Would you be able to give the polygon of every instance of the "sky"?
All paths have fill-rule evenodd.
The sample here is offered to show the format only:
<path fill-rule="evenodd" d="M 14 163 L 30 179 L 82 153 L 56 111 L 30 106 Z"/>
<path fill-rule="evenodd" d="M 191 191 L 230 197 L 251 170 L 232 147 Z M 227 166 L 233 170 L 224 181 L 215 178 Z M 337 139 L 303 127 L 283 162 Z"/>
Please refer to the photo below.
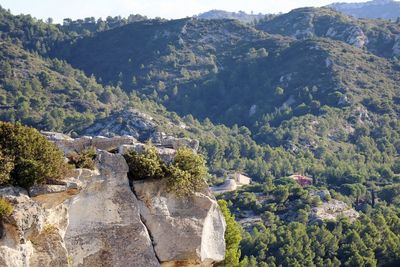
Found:
<path fill-rule="evenodd" d="M 10 9 L 14 15 L 21 14 L 30 14 L 35 17 L 44 20 L 52 16 L 55 22 L 60 23 L 65 18 L 75 19 L 88 17 L 103 18 L 120 15 L 125 17 L 131 14 L 138 14 L 145 15 L 151 18 L 160 17 L 170 19 L 181 18 L 198 14 L 213 9 L 218 9 L 230 11 L 240 11 L 259 13 L 270 13 L 287 12 L 295 8 L 309 6 L 322 6 L 339 1 L 327 0 L 0 0 L 0 4 L 3 8 Z M 340 2 L 363 2 L 367 0 L 340 0 Z"/>

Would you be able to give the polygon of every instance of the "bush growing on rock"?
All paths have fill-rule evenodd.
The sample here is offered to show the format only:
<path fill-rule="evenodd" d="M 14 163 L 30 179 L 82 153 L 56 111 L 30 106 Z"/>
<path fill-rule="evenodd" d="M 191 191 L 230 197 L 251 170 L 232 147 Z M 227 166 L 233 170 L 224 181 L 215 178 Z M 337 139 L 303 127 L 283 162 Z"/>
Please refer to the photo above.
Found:
<path fill-rule="evenodd" d="M 70 157 L 69 156 L 70 163 L 71 163 L 77 168 L 85 168 L 93 170 L 95 169 L 95 164 L 96 152 L 95 148 L 90 148 L 85 150 L 84 150 L 79 154 L 75 154 Z"/>
<path fill-rule="evenodd" d="M 12 206 L 7 200 L 0 198 L 0 219 L 4 216 L 9 216 L 13 212 L 13 208 Z"/>
<path fill-rule="evenodd" d="M 131 151 L 124 156 L 129 167 L 129 171 L 128 176 L 133 180 L 156 179 L 167 179 L 167 190 L 181 197 L 185 196 L 189 196 L 202 189 L 206 186 L 205 178 L 207 175 L 207 169 L 203 157 L 194 153 L 190 148 L 181 148 L 177 150 L 174 161 L 168 165 L 162 161 L 155 147 L 151 145 L 146 145 L 143 151 L 139 153 L 135 151 Z"/>
<path fill-rule="evenodd" d="M 135 151 L 131 151 L 124 155 L 125 158 L 129 167 L 128 175 L 130 179 L 136 180 L 151 179 L 161 179 L 165 177 L 165 171 L 166 167 L 160 158 L 155 147 L 151 145 L 146 145 L 144 150 L 140 153 Z"/>
<path fill-rule="evenodd" d="M 6 155 L 3 154 L 1 148 L 0 149 L 0 184 L 4 184 L 8 183 L 11 178 L 10 176 L 11 172 L 14 167 L 14 164 L 12 159 Z"/>
<path fill-rule="evenodd" d="M 35 129 L 17 124 L 4 122 L 0 122 L 0 146 L 1 150 L 0 159 L 1 163 L 6 163 L 6 166 L 0 167 L 0 184 L 11 184 L 27 188 L 33 185 L 43 183 L 51 179 L 58 179 L 62 177 L 67 169 L 67 166 L 64 161 L 64 154 L 58 149 L 56 145 L 50 142 Z"/>
<path fill-rule="evenodd" d="M 169 172 L 167 184 L 169 190 L 181 196 L 190 195 L 204 188 L 206 184 L 205 179 L 207 175 L 207 169 L 204 160 L 202 156 L 194 153 L 191 149 L 187 148 L 178 149 L 173 163 L 169 168 Z"/>

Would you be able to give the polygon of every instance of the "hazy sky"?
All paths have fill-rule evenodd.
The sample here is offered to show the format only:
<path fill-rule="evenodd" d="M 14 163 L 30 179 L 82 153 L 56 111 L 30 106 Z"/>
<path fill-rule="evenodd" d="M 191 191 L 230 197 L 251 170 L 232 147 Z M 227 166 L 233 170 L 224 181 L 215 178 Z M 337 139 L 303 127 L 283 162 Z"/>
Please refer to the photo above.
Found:
<path fill-rule="evenodd" d="M 335 0 L 0 0 L 0 4 L 3 8 L 10 9 L 13 14 L 30 14 L 39 19 L 44 19 L 51 17 L 57 22 L 62 22 L 62 18 L 69 18 L 74 19 L 94 16 L 95 18 L 120 15 L 125 16 L 132 14 L 136 14 L 147 15 L 148 17 L 179 18 L 190 16 L 213 9 L 221 9 L 231 11 L 241 11 L 260 13 L 271 13 L 286 12 L 298 7 L 311 6 L 321 6 L 329 4 Z M 362 2 L 367 0 L 340 0 L 340 2 Z"/>

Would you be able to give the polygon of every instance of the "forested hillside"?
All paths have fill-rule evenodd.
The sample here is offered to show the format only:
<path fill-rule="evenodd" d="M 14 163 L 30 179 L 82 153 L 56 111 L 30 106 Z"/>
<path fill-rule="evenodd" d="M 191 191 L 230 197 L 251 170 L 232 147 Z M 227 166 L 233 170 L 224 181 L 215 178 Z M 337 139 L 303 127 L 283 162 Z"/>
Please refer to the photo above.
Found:
<path fill-rule="evenodd" d="M 118 17 L 101 21 L 91 18 L 75 21 L 66 19 L 63 25 L 42 22 L 27 16 L 13 16 L 4 9 L 0 9 L 0 120 L 17 121 L 42 129 L 85 135 L 87 128 L 108 124 L 131 125 L 129 113 L 132 108 L 152 116 L 151 123 L 158 131 L 200 140 L 200 152 L 205 155 L 210 171 L 209 184 L 220 184 L 230 171 L 244 172 L 253 179 L 253 184 L 234 192 L 219 195 L 239 220 L 256 217 L 257 221 L 246 226 L 241 235 L 242 264 L 248 266 L 397 266 L 400 259 L 399 183 L 400 179 L 400 61 L 399 24 L 380 20 L 359 20 L 325 8 L 305 8 L 265 19 L 252 26 L 230 19 L 206 20 L 194 18 L 175 20 L 149 20 L 142 16 Z M 359 217 L 316 220 L 316 210 L 333 202 L 346 207 Z M 301 174 L 312 178 L 313 186 L 304 189 L 287 176 Z"/>
<path fill-rule="evenodd" d="M 36 53 L 29 53 L 17 45 L 3 40 L 0 44 L 1 75 L 0 80 L 0 119 L 7 121 L 20 121 L 25 124 L 41 128 L 68 131 L 79 131 L 83 127 L 92 124 L 95 118 L 104 118 L 113 110 L 122 108 L 128 100 L 126 94 L 118 88 L 108 86 L 104 87 L 96 82 L 94 77 L 89 78 L 81 71 L 74 69 L 64 61 L 55 59 L 43 58 Z"/>

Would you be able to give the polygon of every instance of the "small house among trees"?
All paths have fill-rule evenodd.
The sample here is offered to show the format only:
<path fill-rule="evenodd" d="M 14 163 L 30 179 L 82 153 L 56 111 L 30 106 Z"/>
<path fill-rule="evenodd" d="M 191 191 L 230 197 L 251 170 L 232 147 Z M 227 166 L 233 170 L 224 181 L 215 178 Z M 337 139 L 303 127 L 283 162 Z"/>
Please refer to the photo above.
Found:
<path fill-rule="evenodd" d="M 248 185 L 251 183 L 251 178 L 244 175 L 238 172 L 234 172 L 229 174 L 228 178 L 231 179 L 235 180 L 237 186 Z"/>

